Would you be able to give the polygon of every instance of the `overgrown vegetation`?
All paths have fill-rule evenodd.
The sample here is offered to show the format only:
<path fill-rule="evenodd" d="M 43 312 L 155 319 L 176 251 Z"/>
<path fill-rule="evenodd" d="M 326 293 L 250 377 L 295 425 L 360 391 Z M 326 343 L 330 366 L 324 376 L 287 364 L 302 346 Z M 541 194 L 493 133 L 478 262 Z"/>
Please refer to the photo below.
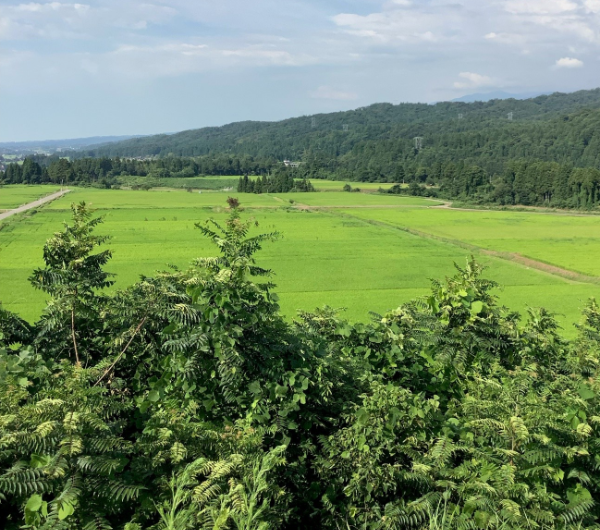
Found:
<path fill-rule="evenodd" d="M 598 527 L 600 488 L 600 308 L 593 299 L 585 308 L 578 338 L 570 343 L 559 337 L 553 315 L 532 308 L 525 321 L 498 304 L 479 265 L 471 260 L 443 282 L 433 281 L 430 295 L 362 324 L 350 324 L 329 308 L 300 313 L 291 325 L 281 318 L 269 271 L 256 264 L 254 254 L 278 233 L 250 236 L 252 219 L 243 220 L 239 203 L 232 197 L 228 222 L 199 224 L 198 229 L 218 247 L 219 257 L 198 259 L 187 269 L 160 273 L 112 295 L 102 292 L 111 280 L 103 270 L 111 254 L 97 248 L 107 241 L 93 234 L 98 222 L 84 204 L 73 205 L 73 222 L 46 243 L 43 267 L 33 273 L 31 282 L 49 294 L 48 308 L 34 326 L 0 309 L 0 527 L 47 529 L 178 529 L 399 528 L 576 529 Z"/>

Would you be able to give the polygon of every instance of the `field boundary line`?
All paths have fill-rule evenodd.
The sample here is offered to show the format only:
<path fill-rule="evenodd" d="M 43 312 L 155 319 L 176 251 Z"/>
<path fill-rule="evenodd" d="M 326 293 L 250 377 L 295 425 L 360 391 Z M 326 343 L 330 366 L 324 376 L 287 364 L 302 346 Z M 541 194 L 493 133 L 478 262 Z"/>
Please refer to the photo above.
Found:
<path fill-rule="evenodd" d="M 61 197 L 71 190 L 62 190 L 25 204 L 13 209 L 0 213 L 0 221 L 17 214 L 22 213 L 35 208 L 46 204 Z"/>
<path fill-rule="evenodd" d="M 555 208 L 515 205 L 492 207 L 473 208 L 453 206 L 454 202 L 444 200 L 443 204 L 428 207 L 434 209 L 443 209 L 456 211 L 477 212 L 502 212 L 521 213 L 545 215 L 567 216 L 580 217 L 600 217 L 600 212 L 594 212 L 586 213 L 579 210 L 570 210 Z"/>
<path fill-rule="evenodd" d="M 411 228 L 394 225 L 381 221 L 360 218 L 347 213 L 342 214 L 335 211 L 334 215 L 341 216 L 364 221 L 375 226 L 380 226 L 399 230 L 411 234 L 415 236 L 438 241 L 455 246 L 474 252 L 512 262 L 553 276 L 557 276 L 564 279 L 580 283 L 595 284 L 600 284 L 600 277 L 592 276 L 556 266 L 551 264 L 516 253 L 491 250 L 459 240 L 439 236 Z"/>
<path fill-rule="evenodd" d="M 424 205 L 416 205 L 404 204 L 392 205 L 386 204 L 380 205 L 374 204 L 376 205 L 309 205 L 301 203 L 296 203 L 292 206 L 302 210 L 339 209 L 355 209 L 353 208 L 362 209 L 397 209 L 412 208 L 427 209 L 434 208 L 434 206 Z"/>

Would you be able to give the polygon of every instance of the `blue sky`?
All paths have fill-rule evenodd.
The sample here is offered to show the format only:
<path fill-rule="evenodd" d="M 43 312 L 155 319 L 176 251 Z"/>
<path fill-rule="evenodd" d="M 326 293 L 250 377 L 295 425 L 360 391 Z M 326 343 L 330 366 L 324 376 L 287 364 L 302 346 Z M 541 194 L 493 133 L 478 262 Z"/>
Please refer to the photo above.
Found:
<path fill-rule="evenodd" d="M 433 101 L 452 99 L 465 94 L 501 90 L 514 93 L 576 90 L 600 86 L 600 0 L 394 0 L 390 1 L 178 0 L 165 2 L 118 0 L 67 2 L 17 2 L 0 0 L 0 141 L 66 138 L 102 135 L 170 132 L 249 119 L 274 120 L 293 116 L 355 108 L 376 102 Z"/>

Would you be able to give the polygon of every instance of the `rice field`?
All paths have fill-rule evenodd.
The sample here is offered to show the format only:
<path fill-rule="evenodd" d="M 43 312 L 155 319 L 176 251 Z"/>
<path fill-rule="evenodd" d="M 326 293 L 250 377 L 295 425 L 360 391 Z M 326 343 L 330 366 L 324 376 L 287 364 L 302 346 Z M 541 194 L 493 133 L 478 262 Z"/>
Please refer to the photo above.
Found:
<path fill-rule="evenodd" d="M 23 204 L 28 203 L 55 192 L 59 190 L 61 186 L 45 185 L 11 185 L 9 186 L 0 186 L 0 210 L 4 210 L 13 209 Z"/>
<path fill-rule="evenodd" d="M 486 211 L 463 211 L 448 209 L 412 210 L 408 211 L 379 209 L 375 211 L 364 212 L 354 209 L 343 211 L 356 217 L 384 222 L 396 226 L 410 228 L 448 239 L 461 241 L 489 250 L 514 253 L 586 275 L 600 276 L 600 215 L 555 214 L 528 212 Z"/>
<path fill-rule="evenodd" d="M 362 191 L 375 192 L 381 189 L 386 191 L 390 188 L 395 185 L 395 183 L 363 182 L 341 181 L 337 181 L 316 179 L 312 179 L 311 182 L 317 191 L 342 191 L 344 186 L 347 184 L 353 188 L 357 188 Z M 400 185 L 403 187 L 408 187 L 408 185 Z"/>
<path fill-rule="evenodd" d="M 193 225 L 209 218 L 226 219 L 225 199 L 235 195 L 246 209 L 243 215 L 253 217 L 259 224 L 257 231 L 281 231 L 282 239 L 264 248 L 259 255 L 260 264 L 273 270 L 284 313 L 291 318 L 298 309 L 308 310 L 325 305 L 347 308 L 345 315 L 352 320 L 368 320 L 370 311 L 382 313 L 404 302 L 427 293 L 430 279 L 452 274 L 454 261 L 460 264 L 473 252 L 450 241 L 466 242 L 483 249 L 517 252 L 567 268 L 571 264 L 590 275 L 600 275 L 600 218 L 508 212 L 469 212 L 431 208 L 435 202 L 419 198 L 339 192 L 267 195 L 207 192 L 102 190 L 81 188 L 45 206 L 37 213 L 0 226 L 0 299 L 5 307 L 31 320 L 38 316 L 44 304 L 44 296 L 29 286 L 27 279 L 34 267 L 42 265 L 42 245 L 70 216 L 69 203 L 86 200 L 106 221 L 98 230 L 113 237 L 108 246 L 114 252 L 108 270 L 117 274 L 115 288 L 123 287 L 136 281 L 142 273 L 148 275 L 171 264 L 184 268 L 193 258 L 215 254 L 215 250 Z M 560 314 L 566 335 L 572 335 L 572 323 L 578 322 L 581 308 L 590 295 L 600 296 L 600 285 L 571 280 L 475 250 L 475 257 L 489 267 L 486 275 L 503 286 L 498 292 L 502 303 L 522 312 L 529 306 L 544 306 Z M 407 232 L 406 228 L 451 240 L 447 242 Z"/>
<path fill-rule="evenodd" d="M 180 178 L 171 178 L 151 181 L 153 186 L 180 189 L 185 189 L 189 188 L 207 190 L 221 190 L 227 188 L 232 188 L 236 189 L 239 180 L 239 176 L 196 176 L 198 177 Z M 130 186 L 143 184 L 148 182 L 147 177 L 127 176 L 119 176 L 118 181 L 124 186 Z"/>

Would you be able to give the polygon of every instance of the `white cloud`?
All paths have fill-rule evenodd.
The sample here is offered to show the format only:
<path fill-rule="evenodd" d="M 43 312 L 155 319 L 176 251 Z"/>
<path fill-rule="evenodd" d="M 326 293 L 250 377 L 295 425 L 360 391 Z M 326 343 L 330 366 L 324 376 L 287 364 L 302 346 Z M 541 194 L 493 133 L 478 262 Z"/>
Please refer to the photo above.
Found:
<path fill-rule="evenodd" d="M 176 15 L 177 11 L 171 7 L 156 5 L 149 3 L 125 2 L 112 6 L 105 2 L 97 7 L 80 3 L 47 2 L 49 3 L 26 3 L 10 6 L 0 6 L 0 40 L 91 39 L 95 37 L 106 36 L 107 32 L 118 30 L 127 30 L 142 31 L 147 29 L 149 24 L 164 24 Z"/>
<path fill-rule="evenodd" d="M 526 40 L 525 36 L 517 33 L 505 32 L 489 32 L 484 37 L 487 41 L 494 42 L 516 46 L 521 46 L 525 44 Z"/>
<path fill-rule="evenodd" d="M 534 25 L 545 28 L 545 32 L 539 36 L 548 40 L 557 40 L 556 36 L 552 36 L 549 32 L 553 31 L 568 34 L 580 40 L 600 45 L 600 18 L 595 15 L 600 14 L 600 0 L 506 0 L 504 4 L 505 11 L 512 15 L 514 22 L 523 26 L 524 33 L 527 25 Z"/>
<path fill-rule="evenodd" d="M 460 10 L 441 5 L 434 9 L 426 9 L 421 5 L 403 4 L 395 5 L 388 4 L 384 10 L 366 15 L 361 15 L 349 13 L 342 13 L 331 18 L 336 25 L 350 35 L 366 38 L 380 44 L 398 44 L 426 42 L 438 42 L 449 39 L 453 39 L 461 26 L 467 26 L 461 20 Z"/>
<path fill-rule="evenodd" d="M 520 14 L 526 13 L 543 15 L 554 14 L 559 14 L 574 11 L 578 9 L 579 5 L 575 2 L 571 0 L 507 0 L 505 6 L 506 10 L 511 13 Z"/>
<path fill-rule="evenodd" d="M 310 92 L 310 97 L 317 99 L 340 100 L 347 101 L 354 100 L 358 99 L 358 94 L 351 92 L 339 90 L 333 88 L 328 86 L 319 86 L 317 90 Z"/>
<path fill-rule="evenodd" d="M 583 61 L 575 58 L 566 57 L 558 59 L 554 65 L 558 68 L 579 68 L 584 65 Z"/>
<path fill-rule="evenodd" d="M 172 76 L 218 69 L 263 67 L 268 66 L 295 66 L 311 64 L 317 62 L 315 58 L 307 54 L 296 54 L 270 46 L 251 45 L 241 46 L 220 46 L 203 43 L 170 42 L 154 46 L 122 46 L 112 52 L 101 55 L 101 61 L 105 70 L 131 77 L 149 77 Z"/>
<path fill-rule="evenodd" d="M 493 86 L 495 84 L 492 78 L 488 76 L 479 74 L 471 72 L 462 72 L 458 75 L 465 81 L 458 81 L 454 83 L 454 87 L 459 89 L 472 88 L 477 88 Z"/>
<path fill-rule="evenodd" d="M 584 4 L 586 9 L 590 12 L 595 13 L 600 13 L 600 0 L 585 0 Z"/>

